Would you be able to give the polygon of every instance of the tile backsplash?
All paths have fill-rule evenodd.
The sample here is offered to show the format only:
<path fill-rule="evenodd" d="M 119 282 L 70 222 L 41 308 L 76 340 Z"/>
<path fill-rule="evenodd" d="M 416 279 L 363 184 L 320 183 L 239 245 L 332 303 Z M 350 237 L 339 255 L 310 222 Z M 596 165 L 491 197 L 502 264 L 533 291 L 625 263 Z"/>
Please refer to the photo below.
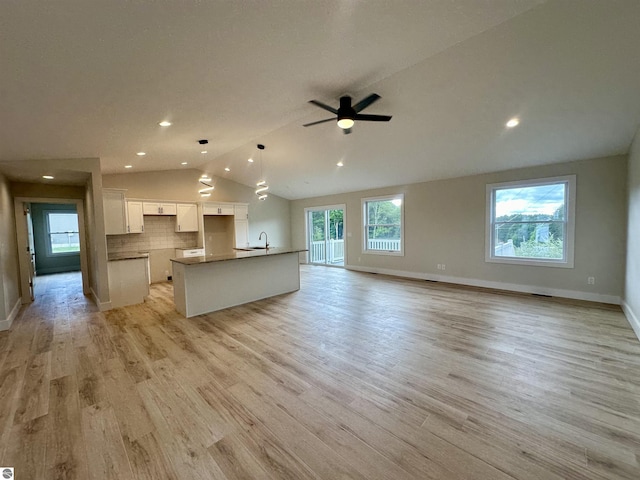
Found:
<path fill-rule="evenodd" d="M 144 216 L 144 233 L 138 234 L 112 235 L 107 236 L 107 248 L 109 253 L 114 253 L 146 251 L 169 248 L 191 248 L 196 246 L 198 241 L 198 232 L 175 232 L 175 228 L 176 216 Z"/>

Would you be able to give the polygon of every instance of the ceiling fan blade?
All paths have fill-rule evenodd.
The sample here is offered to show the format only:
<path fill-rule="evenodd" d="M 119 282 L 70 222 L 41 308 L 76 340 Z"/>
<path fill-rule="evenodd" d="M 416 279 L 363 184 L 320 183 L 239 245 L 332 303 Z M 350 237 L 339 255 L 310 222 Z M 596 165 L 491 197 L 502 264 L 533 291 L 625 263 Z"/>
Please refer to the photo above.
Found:
<path fill-rule="evenodd" d="M 330 106 L 316 100 L 312 100 L 308 102 L 337 115 L 338 111 L 334 108 Z"/>
<path fill-rule="evenodd" d="M 366 108 L 372 104 L 376 101 L 381 98 L 380 96 L 374 93 L 371 94 L 353 106 L 353 108 L 355 112 L 359 112 Z"/>
<path fill-rule="evenodd" d="M 330 119 L 326 119 L 314 122 L 309 123 L 302 125 L 305 127 L 307 127 L 319 124 L 324 123 L 331 121 L 335 121 L 337 119 L 333 118 L 328 118 Z"/>
<path fill-rule="evenodd" d="M 385 122 L 389 122 L 392 117 L 393 116 L 381 115 L 362 114 L 359 114 L 355 115 L 354 120 L 359 121 L 364 121 Z"/>

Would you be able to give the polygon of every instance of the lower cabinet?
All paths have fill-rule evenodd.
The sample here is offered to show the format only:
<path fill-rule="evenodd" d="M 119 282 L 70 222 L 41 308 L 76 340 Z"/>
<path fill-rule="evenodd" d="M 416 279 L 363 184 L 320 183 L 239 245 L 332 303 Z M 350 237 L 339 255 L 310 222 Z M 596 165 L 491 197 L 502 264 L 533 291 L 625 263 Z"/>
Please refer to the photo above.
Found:
<path fill-rule="evenodd" d="M 149 269 L 148 258 L 131 259 L 112 261 L 108 261 L 109 292 L 112 308 L 143 303 L 145 297 L 149 296 Z"/>

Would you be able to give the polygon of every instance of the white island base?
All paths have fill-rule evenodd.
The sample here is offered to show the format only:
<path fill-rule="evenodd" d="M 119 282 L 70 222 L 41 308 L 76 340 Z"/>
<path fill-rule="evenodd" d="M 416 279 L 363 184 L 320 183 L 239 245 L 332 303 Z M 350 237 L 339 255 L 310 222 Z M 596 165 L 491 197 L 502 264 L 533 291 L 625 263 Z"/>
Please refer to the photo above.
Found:
<path fill-rule="evenodd" d="M 174 298 L 177 311 L 186 317 L 191 317 L 258 300 L 289 292 L 297 291 L 300 287 L 299 258 L 298 251 L 271 251 L 267 252 L 241 252 L 222 256 L 173 259 L 173 276 Z"/>

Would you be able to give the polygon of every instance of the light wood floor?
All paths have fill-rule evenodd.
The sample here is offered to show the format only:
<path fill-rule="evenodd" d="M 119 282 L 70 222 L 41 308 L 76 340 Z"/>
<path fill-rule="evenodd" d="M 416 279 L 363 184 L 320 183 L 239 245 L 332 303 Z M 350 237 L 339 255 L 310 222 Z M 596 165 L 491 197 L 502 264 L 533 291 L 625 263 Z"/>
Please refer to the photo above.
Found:
<path fill-rule="evenodd" d="M 506 294 L 350 272 L 342 269 L 303 266 L 300 292 L 186 320 L 173 310 L 171 284 L 154 285 L 148 303 L 100 314 L 81 294 L 78 275 L 40 277 L 36 302 L 24 309 L 9 332 L 0 333 L 0 465 L 16 467 L 16 479 L 379 479 L 640 479 L 640 344 L 617 307 Z"/>

